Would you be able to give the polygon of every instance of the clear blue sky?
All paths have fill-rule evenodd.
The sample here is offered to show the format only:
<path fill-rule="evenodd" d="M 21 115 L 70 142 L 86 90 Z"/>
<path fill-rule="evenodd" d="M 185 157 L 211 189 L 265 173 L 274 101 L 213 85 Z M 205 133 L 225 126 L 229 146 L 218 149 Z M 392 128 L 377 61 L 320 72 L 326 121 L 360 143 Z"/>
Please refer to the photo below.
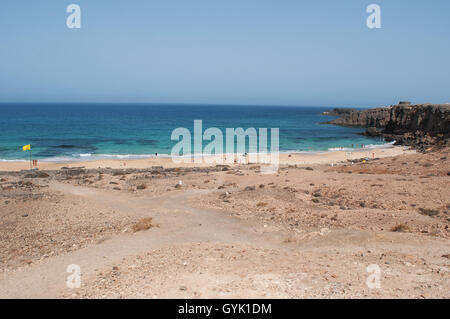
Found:
<path fill-rule="evenodd" d="M 416 102 L 450 103 L 450 0 L 373 0 L 369 1 L 357 0 L 153 0 L 1 0 L 0 8 L 0 101 L 130 102 L 205 103 L 374 106 L 391 104 L 404 99 Z M 382 11 L 382 29 L 371 30 L 366 27 L 366 6 L 371 3 L 380 4 Z M 66 7 L 71 3 L 79 4 L 82 10 L 82 29 L 75 30 L 66 28 Z"/>

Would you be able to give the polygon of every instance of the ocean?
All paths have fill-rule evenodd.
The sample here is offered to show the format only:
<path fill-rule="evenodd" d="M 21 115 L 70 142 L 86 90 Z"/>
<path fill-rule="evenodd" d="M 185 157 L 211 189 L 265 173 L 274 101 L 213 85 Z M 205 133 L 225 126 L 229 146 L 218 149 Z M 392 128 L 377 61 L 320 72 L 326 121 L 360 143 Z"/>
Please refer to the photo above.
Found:
<path fill-rule="evenodd" d="M 33 158 L 45 161 L 67 161 L 115 158 L 145 158 L 157 153 L 161 156 L 168 156 L 177 141 L 171 141 L 171 133 L 175 128 L 184 127 L 193 132 L 194 120 L 203 120 L 203 130 L 212 127 L 216 127 L 222 130 L 225 137 L 225 128 L 269 128 L 279 128 L 279 147 L 281 152 L 325 152 L 342 148 L 348 150 L 360 148 L 374 148 L 386 145 L 381 138 L 370 138 L 359 135 L 364 129 L 319 124 L 334 118 L 320 115 L 330 107 L 310 107 L 215 105 L 145 104 L 87 104 L 29 103 L 25 104 L 3 103 L 0 107 L 0 161 L 27 160 L 30 154 L 21 150 L 23 145 L 31 144 Z"/>

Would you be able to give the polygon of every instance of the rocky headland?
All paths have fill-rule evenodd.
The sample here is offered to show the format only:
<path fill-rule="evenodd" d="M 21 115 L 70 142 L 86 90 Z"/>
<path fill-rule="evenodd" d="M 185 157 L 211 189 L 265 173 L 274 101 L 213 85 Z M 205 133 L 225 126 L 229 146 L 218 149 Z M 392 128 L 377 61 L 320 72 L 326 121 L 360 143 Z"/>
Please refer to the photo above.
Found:
<path fill-rule="evenodd" d="M 347 115 L 355 111 L 355 109 L 351 108 L 335 108 L 333 109 L 328 111 L 322 112 L 322 115 L 333 116 L 340 116 Z"/>
<path fill-rule="evenodd" d="M 388 141 L 396 140 L 396 144 L 411 146 L 419 150 L 424 151 L 432 147 L 442 147 L 448 144 L 450 125 L 450 104 L 412 104 L 408 102 L 400 102 L 399 104 L 390 106 L 364 110 L 356 110 L 341 112 L 337 109 L 321 114 L 328 115 L 341 116 L 338 118 L 322 124 L 330 124 L 348 126 L 366 127 L 367 131 L 364 134 L 368 136 L 382 136 Z"/>

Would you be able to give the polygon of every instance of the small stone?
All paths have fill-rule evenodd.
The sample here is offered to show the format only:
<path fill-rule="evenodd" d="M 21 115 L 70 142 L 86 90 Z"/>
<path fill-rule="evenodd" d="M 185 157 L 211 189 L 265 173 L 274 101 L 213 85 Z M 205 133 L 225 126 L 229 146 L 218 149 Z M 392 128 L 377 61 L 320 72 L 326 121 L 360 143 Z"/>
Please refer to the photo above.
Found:
<path fill-rule="evenodd" d="M 412 267 L 413 265 L 412 264 L 408 262 L 404 262 L 404 265 L 408 267 Z"/>

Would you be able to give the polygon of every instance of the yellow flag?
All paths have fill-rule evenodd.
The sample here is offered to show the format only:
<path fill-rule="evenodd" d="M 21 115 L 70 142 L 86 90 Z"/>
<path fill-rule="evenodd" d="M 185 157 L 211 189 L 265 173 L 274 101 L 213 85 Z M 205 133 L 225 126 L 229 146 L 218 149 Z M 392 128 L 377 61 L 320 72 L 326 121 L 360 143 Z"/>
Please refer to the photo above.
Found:
<path fill-rule="evenodd" d="M 31 150 L 31 148 L 30 144 L 23 146 L 23 151 Z"/>

